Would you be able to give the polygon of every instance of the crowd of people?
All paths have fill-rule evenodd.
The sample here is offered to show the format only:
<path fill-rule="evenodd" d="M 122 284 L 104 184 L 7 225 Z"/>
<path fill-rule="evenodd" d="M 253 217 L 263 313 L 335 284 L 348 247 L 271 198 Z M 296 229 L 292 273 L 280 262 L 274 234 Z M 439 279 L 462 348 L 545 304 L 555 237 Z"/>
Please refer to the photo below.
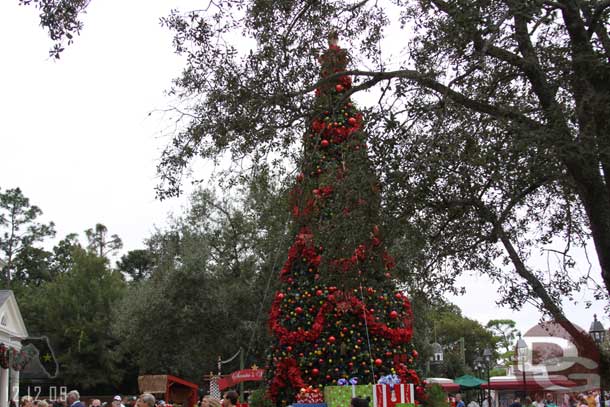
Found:
<path fill-rule="evenodd" d="M 599 391 L 591 391 L 584 393 L 573 393 L 555 394 L 551 393 L 539 394 L 532 398 L 527 396 L 523 401 L 520 397 L 515 398 L 509 405 L 501 403 L 497 406 L 492 398 L 491 407 L 606 407 L 610 407 L 610 398 L 608 394 L 604 394 L 604 399 L 602 404 L 601 395 Z M 463 400 L 461 394 L 457 394 L 450 398 L 450 407 L 479 407 L 479 403 L 473 400 L 467 403 Z M 489 407 L 491 406 L 486 397 L 482 403 L 482 407 Z"/>
<path fill-rule="evenodd" d="M 525 398 L 524 403 L 522 403 L 520 398 L 516 398 L 509 407 L 610 407 L 610 399 L 604 394 L 604 400 L 600 399 L 602 397 L 599 391 L 590 391 L 586 393 L 564 393 L 556 398 L 552 393 L 548 393 L 543 397 L 539 395 L 533 400 L 529 397 Z"/>
<path fill-rule="evenodd" d="M 78 390 L 72 390 L 65 395 L 65 397 L 61 397 L 54 399 L 40 399 L 27 395 L 20 398 L 19 407 L 136 407 L 137 397 L 132 397 L 124 398 L 118 395 L 114 396 L 111 402 L 103 402 L 99 399 L 91 399 L 88 403 L 82 402 Z M 11 407 L 16 407 L 15 403 L 11 402 Z"/>

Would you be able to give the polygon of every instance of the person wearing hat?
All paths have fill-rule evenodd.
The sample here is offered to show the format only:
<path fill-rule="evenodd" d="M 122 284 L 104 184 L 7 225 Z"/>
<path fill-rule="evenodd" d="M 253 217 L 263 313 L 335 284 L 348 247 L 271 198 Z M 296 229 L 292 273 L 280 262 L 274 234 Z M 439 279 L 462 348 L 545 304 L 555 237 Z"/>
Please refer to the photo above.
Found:
<path fill-rule="evenodd" d="M 122 397 L 119 395 L 115 395 L 113 398 L 113 404 L 112 402 L 113 407 L 125 407 L 125 406 L 122 402 Z"/>

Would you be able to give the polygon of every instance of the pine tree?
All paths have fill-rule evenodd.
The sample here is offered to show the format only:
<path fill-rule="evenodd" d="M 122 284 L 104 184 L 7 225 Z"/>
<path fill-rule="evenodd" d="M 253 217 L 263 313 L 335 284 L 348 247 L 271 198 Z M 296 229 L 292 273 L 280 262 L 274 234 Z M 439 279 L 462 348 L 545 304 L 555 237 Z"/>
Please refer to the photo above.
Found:
<path fill-rule="evenodd" d="M 270 397 L 278 403 L 293 401 L 296 393 L 303 387 L 333 385 L 341 378 L 357 378 L 360 384 L 375 383 L 382 375 L 397 374 L 403 383 L 420 383 L 413 367 L 417 354 L 410 342 L 412 335 L 410 302 L 397 288 L 391 274 L 394 262 L 383 246 L 379 228 L 380 208 L 379 185 L 367 153 L 367 137 L 363 129 L 363 117 L 346 94 L 351 87 L 351 77 L 339 74 L 345 70 L 349 61 L 348 53 L 337 45 L 336 35 L 331 35 L 329 48 L 320 58 L 322 79 L 326 79 L 316 91 L 316 98 L 308 132 L 305 134 L 302 171 L 297 177 L 291 196 L 294 232 L 296 236 L 280 274 L 282 286 L 275 296 L 268 320 L 273 337 L 268 370 Z"/>

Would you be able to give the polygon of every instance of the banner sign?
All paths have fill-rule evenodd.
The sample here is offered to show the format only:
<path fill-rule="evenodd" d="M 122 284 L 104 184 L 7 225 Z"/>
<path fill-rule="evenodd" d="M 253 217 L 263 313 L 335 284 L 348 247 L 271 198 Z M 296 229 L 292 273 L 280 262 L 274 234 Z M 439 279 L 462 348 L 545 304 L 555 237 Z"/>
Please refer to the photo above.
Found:
<path fill-rule="evenodd" d="M 234 372 L 229 375 L 221 377 L 218 381 L 218 386 L 221 391 L 227 388 L 231 387 L 236 384 L 247 381 L 262 381 L 265 373 L 265 369 L 246 369 Z"/>

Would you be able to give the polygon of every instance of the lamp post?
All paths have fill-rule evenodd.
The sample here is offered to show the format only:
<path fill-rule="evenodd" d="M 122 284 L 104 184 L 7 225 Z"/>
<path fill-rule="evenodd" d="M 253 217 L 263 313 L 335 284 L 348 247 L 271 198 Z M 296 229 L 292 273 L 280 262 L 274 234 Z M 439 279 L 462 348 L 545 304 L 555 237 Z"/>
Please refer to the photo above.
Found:
<path fill-rule="evenodd" d="M 477 377 L 482 378 L 484 375 L 484 369 L 483 360 L 481 356 L 477 356 L 474 360 L 474 369 L 477 375 Z M 484 390 L 480 388 L 479 387 L 478 397 L 478 401 L 479 405 L 482 405 L 482 403 L 484 396 Z"/>
<path fill-rule="evenodd" d="M 521 367 L 522 372 L 523 384 L 523 401 L 524 403 L 527 396 L 526 380 L 525 369 L 525 363 L 527 359 L 527 355 L 528 349 L 527 344 L 524 339 L 523 340 L 521 336 L 521 332 L 518 335 L 519 338 L 516 344 L 518 361 L 522 362 L 522 369 Z"/>
<path fill-rule="evenodd" d="M 601 346 L 605 340 L 605 336 L 606 332 L 601 322 L 597 320 L 596 314 L 594 314 L 594 320 L 590 327 L 589 333 L 601 352 Z M 603 384 L 603 375 L 600 375 L 600 407 L 605 407 L 605 398 Z"/>
<path fill-rule="evenodd" d="M 490 348 L 486 347 L 483 352 L 483 358 L 487 372 L 487 378 L 488 384 L 487 388 L 488 398 L 487 396 L 488 402 L 488 407 L 492 407 L 490 383 L 490 368 L 492 356 L 492 352 Z"/>

